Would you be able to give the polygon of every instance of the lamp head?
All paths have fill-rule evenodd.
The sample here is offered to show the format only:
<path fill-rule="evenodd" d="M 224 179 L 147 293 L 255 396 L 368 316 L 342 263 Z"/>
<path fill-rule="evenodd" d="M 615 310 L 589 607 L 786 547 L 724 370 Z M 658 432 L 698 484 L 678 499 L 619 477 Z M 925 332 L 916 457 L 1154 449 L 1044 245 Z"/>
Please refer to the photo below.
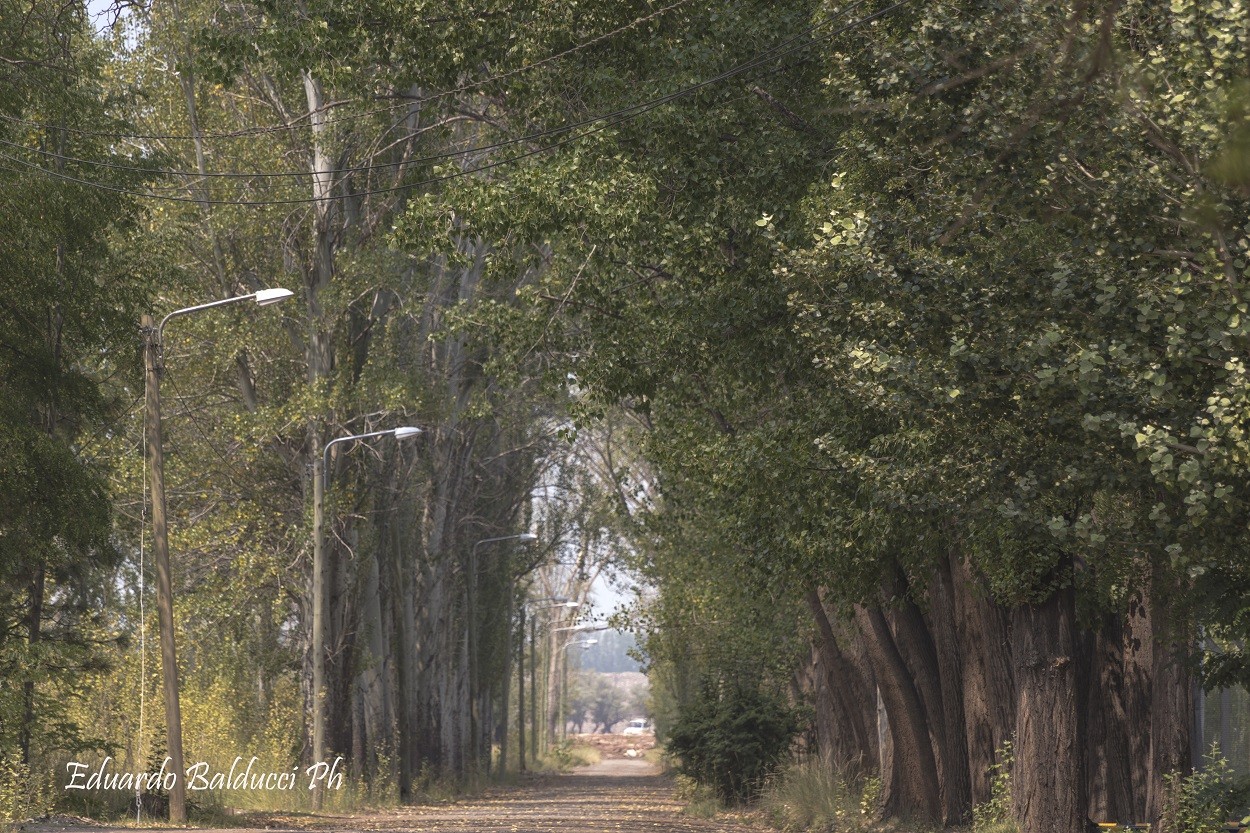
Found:
<path fill-rule="evenodd" d="M 393 435 L 396 440 L 401 440 L 414 438 L 422 433 L 422 429 L 417 427 L 409 426 L 405 426 L 394 429 Z"/>
<path fill-rule="evenodd" d="M 256 302 L 260 306 L 265 306 L 283 301 L 294 296 L 293 292 L 284 288 L 272 288 L 258 291 L 253 296 Z"/>
<path fill-rule="evenodd" d="M 537 535 L 530 533 L 525 533 L 517 536 L 517 540 L 523 543 L 531 543 L 537 540 Z"/>

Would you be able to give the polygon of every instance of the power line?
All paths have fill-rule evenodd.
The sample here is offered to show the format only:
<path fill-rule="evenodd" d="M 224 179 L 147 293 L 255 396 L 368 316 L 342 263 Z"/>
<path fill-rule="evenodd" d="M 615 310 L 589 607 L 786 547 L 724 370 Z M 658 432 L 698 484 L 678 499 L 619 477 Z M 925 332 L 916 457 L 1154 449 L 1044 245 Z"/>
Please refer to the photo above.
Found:
<path fill-rule="evenodd" d="M 230 200 L 204 199 L 142 192 L 83 179 L 45 168 L 22 159 L 0 152 L 0 158 L 19 164 L 54 178 L 85 186 L 139 198 L 204 205 L 265 206 L 307 204 L 339 199 L 349 196 L 371 196 L 398 192 L 451 180 L 510 164 L 554 149 L 626 121 L 628 117 L 623 117 L 577 135 L 503 159 L 446 175 L 426 179 L 421 181 L 345 194 L 283 199 L 255 200 Z M 634 114 L 640 116 L 645 110 Z M 654 109 L 658 104 L 647 109 Z"/>
<path fill-rule="evenodd" d="M 658 107 L 755 68 L 769 60 L 786 56 L 808 45 L 795 42 L 827 25 L 830 20 L 808 28 L 746 62 L 702 81 L 652 99 L 566 125 L 463 151 L 453 151 L 380 167 L 390 168 L 450 158 L 471 153 L 482 153 L 523 142 L 567 132 L 602 122 L 599 126 L 578 135 L 504 159 L 451 174 L 406 184 L 345 194 L 283 199 L 257 200 L 218 200 L 147 193 L 77 178 L 0 152 L 0 158 L 66 181 L 145 199 L 216 205 L 253 206 L 307 204 L 355 196 L 359 197 L 390 193 L 442 182 L 512 163 L 559 147 L 642 115 Z M 840 27 L 828 34 L 828 38 L 835 37 L 851 29 L 877 20 L 907 4 L 912 0 L 899 0 L 892 5 Z M 867 0 L 858 0 L 838 13 L 841 17 Z M 232 178 L 251 178 L 245 174 L 231 174 Z M 335 185 L 346 182 L 340 178 Z"/>
<path fill-rule="evenodd" d="M 462 150 L 453 150 L 403 161 L 339 168 L 334 173 L 341 174 L 391 170 L 398 167 L 440 161 L 474 153 L 483 153 L 571 131 L 639 109 L 638 116 L 650 109 L 651 102 L 643 102 L 622 109 L 568 124 L 531 133 L 518 137 Z M 22 150 L 33 151 L 49 159 L 138 173 L 159 174 L 197 178 L 234 179 L 300 177 L 316 176 L 314 172 L 306 170 L 243 172 L 206 172 L 143 168 L 64 155 L 0 139 L 0 145 Z M 749 61 L 706 81 L 665 95 L 653 100 L 664 103 L 751 68 L 772 57 L 771 53 L 783 48 L 829 23 L 825 22 L 810 27 L 761 53 Z M 844 16 L 867 0 L 857 0 L 839 13 L 835 17 Z M 536 66 L 568 54 L 575 50 L 567 50 L 528 66 Z M 689 0 L 679 1 L 641 20 L 656 16 Z M 621 30 L 615 30 L 597 38 L 601 40 Z M 444 95 L 470 88 L 465 87 L 439 94 Z M 251 204 L 245 202 L 227 201 L 231 204 Z M 789 52 L 782 52 L 775 57 L 781 57 Z M 638 20 L 628 26 L 637 25 Z"/>
<path fill-rule="evenodd" d="M 677 90 L 654 99 L 570 124 L 463 151 L 451 151 L 407 161 L 402 164 L 415 164 L 451 158 L 469 153 L 482 153 L 516 144 L 566 132 L 607 120 L 612 120 L 606 127 L 643 114 L 654 108 L 751 69 L 774 57 L 781 57 L 802 48 L 802 44 L 785 49 L 804 37 L 829 24 L 832 19 L 809 27 L 748 61 L 703 81 Z M 340 198 L 345 195 L 279 200 L 210 200 L 145 193 L 112 186 L 98 185 L 103 188 L 140 197 L 172 201 L 232 205 L 262 205 L 303 204 Z M 389 188 L 357 192 L 356 197 L 397 191 L 452 179 L 521 159 L 566 144 L 566 140 L 545 148 L 533 150 L 511 158 L 450 175 Z M 91 186 L 95 184 L 0 153 L 1 157 L 67 180 Z M 909 1 L 902 0 L 894 5 L 840 28 L 828 36 L 833 37 L 849 29 L 885 15 Z M 858 0 L 839 12 L 835 18 L 846 14 L 863 4 L 866 0 Z M 350 168 L 343 172 L 376 168 L 395 168 L 396 164 Z M 233 178 L 251 178 L 246 174 L 221 174 Z M 271 172 L 258 175 L 281 176 L 285 173 Z M 308 176 L 311 172 L 301 171 L 291 175 Z M 600 131 L 602 127 L 582 135 Z"/>
<path fill-rule="evenodd" d="M 678 0 L 655 11 L 547 57 L 498 74 L 425 96 L 403 96 L 402 102 L 347 116 L 327 120 L 322 124 L 331 124 L 343 121 L 354 122 L 371 115 L 392 112 L 400 108 L 421 105 L 450 96 L 476 89 L 519 75 L 585 49 L 656 18 L 691 1 Z M 217 133 L 185 134 L 130 134 L 88 130 L 27 120 L 0 114 L 0 120 L 51 131 L 61 131 L 87 136 L 118 139 L 188 141 L 215 139 L 241 139 L 287 131 L 317 114 L 351 102 L 344 101 L 330 103 L 301 114 L 289 124 L 248 128 Z"/>
<path fill-rule="evenodd" d="M 257 484 L 248 478 L 247 474 L 225 455 L 210 437 L 208 432 L 201 423 L 198 415 L 194 409 L 187 409 L 183 413 L 187 416 L 206 447 L 220 462 L 228 479 L 241 495 L 246 495 L 255 498 L 259 491 Z M 191 398 L 183 393 L 179 387 L 176 377 L 165 368 L 164 374 L 169 380 L 176 397 L 188 402 Z"/>

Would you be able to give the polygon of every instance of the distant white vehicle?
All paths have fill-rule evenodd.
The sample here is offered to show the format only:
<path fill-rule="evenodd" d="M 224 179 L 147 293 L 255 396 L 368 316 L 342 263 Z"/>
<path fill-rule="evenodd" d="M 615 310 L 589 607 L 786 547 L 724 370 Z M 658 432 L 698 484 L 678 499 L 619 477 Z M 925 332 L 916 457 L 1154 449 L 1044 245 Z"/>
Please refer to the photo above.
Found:
<path fill-rule="evenodd" d="M 629 722 L 623 731 L 623 735 L 630 736 L 649 734 L 651 730 L 647 720 L 643 719 L 634 719 Z"/>

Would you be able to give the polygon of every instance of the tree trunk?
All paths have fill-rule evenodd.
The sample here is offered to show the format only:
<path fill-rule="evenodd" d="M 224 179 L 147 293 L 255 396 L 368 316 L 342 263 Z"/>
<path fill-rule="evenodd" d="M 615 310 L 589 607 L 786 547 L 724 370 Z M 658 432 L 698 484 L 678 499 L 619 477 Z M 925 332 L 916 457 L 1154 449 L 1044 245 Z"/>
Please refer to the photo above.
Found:
<path fill-rule="evenodd" d="M 963 651 L 958 632 L 953 573 L 948 560 L 942 559 L 926 592 L 929 603 L 928 618 L 935 661 L 939 673 L 937 678 L 941 712 L 934 714 L 931 722 L 941 721 L 945 728 L 941 749 L 941 779 L 944 823 L 949 826 L 966 823 L 971 820 L 972 801 L 966 728 L 967 724 L 963 703 L 962 657 Z"/>
<path fill-rule="evenodd" d="M 34 662 L 37 645 L 40 640 L 45 593 L 46 567 L 41 559 L 30 582 L 27 615 L 27 635 L 28 647 L 31 653 L 30 661 Z M 22 719 L 19 734 L 19 746 L 22 764 L 29 765 L 31 761 L 31 752 L 35 721 L 35 682 L 33 678 L 24 681 L 22 688 Z"/>
<path fill-rule="evenodd" d="M 989 595 L 976 577 L 967 561 L 952 552 L 952 572 L 957 622 L 961 646 L 963 697 L 969 765 L 971 797 L 975 805 L 991 799 L 991 775 L 998 751 L 1015 735 L 1016 693 L 1011 664 L 1009 616 Z"/>
<path fill-rule="evenodd" d="M 812 590 L 806 598 L 818 627 L 814 685 L 816 689 L 818 724 L 824 728 L 818 735 L 821 757 L 837 771 L 853 777 L 869 770 L 877 759 L 875 719 L 875 693 L 842 652 L 833 628 L 817 591 Z"/>
<path fill-rule="evenodd" d="M 1190 665 L 1192 638 L 1183 623 L 1165 629 L 1156 627 L 1152 655 L 1150 735 L 1150 776 L 1146 818 L 1157 828 L 1166 797 L 1165 778 L 1171 774 L 1188 775 L 1192 769 L 1191 740 L 1193 713 L 1193 681 Z"/>
<path fill-rule="evenodd" d="M 389 595 L 395 640 L 393 644 L 395 669 L 397 764 L 398 789 L 400 801 L 406 803 L 412 799 L 412 782 L 414 770 L 419 766 L 419 755 L 415 740 L 414 723 L 411 712 L 416 699 L 417 690 L 415 668 L 417 656 L 415 611 L 413 597 L 416 591 L 408 571 L 400 534 L 401 522 L 389 524 L 386 543 L 392 591 Z M 404 515 L 398 504 L 393 511 Z"/>
<path fill-rule="evenodd" d="M 856 620 L 865 636 L 867 650 L 877 672 L 877 683 L 887 712 L 892 743 L 894 765 L 889 773 L 883 773 L 883 811 L 889 816 L 899 816 L 925 823 L 939 823 L 941 816 L 941 797 L 936 764 L 923 702 L 881 610 L 857 605 L 855 609 Z"/>
<path fill-rule="evenodd" d="M 1074 593 L 1071 585 L 1054 591 L 1045 601 L 1035 605 L 1021 605 L 1012 611 L 1012 653 L 1018 696 L 1015 749 L 1016 758 L 1011 780 L 1015 820 L 1022 831 L 1033 833 L 1081 833 L 1085 830 L 1086 790 L 1083 741 L 1082 708 L 1078 700 Z"/>
<path fill-rule="evenodd" d="M 1154 640 L 1149 589 L 1145 589 L 1131 598 L 1128 605 L 1123 648 L 1124 724 L 1127 737 L 1130 778 L 1130 805 L 1127 820 L 1136 822 L 1146 820 L 1151 768 L 1150 734 L 1152 689 L 1151 681 L 1154 658 Z"/>
<path fill-rule="evenodd" d="M 374 551 L 364 554 L 365 564 L 360 583 L 361 603 L 361 626 L 363 634 L 360 668 L 356 683 L 361 703 L 361 729 L 364 735 L 360 742 L 365 750 L 366 759 L 361 761 L 364 771 L 371 775 L 375 773 L 380 753 L 390 753 L 396 745 L 391 734 L 393 724 L 387 668 L 388 649 L 382 614 L 382 589 L 376 548 L 369 548 Z"/>
<path fill-rule="evenodd" d="M 1123 617 L 1117 612 L 1102 616 L 1096 629 L 1082 636 L 1081 680 L 1086 713 L 1086 766 L 1089 788 L 1088 817 L 1095 821 L 1134 821 L 1139 817 L 1133 814 L 1131 755 L 1125 719 L 1125 670 Z"/>
<path fill-rule="evenodd" d="M 500 716 L 499 721 L 500 731 L 498 732 L 500 748 L 499 765 L 499 776 L 506 775 L 508 756 L 509 714 L 513 651 L 513 601 L 514 593 L 511 587 L 509 588 L 505 617 L 507 628 L 505 636 L 502 677 L 500 683 Z"/>

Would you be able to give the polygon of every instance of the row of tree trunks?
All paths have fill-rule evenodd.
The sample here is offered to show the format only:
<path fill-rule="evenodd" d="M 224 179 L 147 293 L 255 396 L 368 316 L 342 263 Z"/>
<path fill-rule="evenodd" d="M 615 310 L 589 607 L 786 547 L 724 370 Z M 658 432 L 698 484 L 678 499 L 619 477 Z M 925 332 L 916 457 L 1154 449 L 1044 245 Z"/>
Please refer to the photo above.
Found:
<path fill-rule="evenodd" d="M 936 757 L 930 735 L 928 716 L 913 674 L 907 665 L 881 608 L 856 605 L 855 620 L 864 636 L 867 652 L 876 673 L 878 690 L 889 718 L 889 729 L 892 745 L 892 765 L 889 771 L 880 774 L 884 783 L 882 806 L 886 815 L 937 821 L 941 818 L 941 792 Z"/>
<path fill-rule="evenodd" d="M 839 645 L 834 628 L 817 591 L 813 589 L 806 598 L 818 626 L 819 637 L 814 648 L 815 691 L 820 698 L 817 710 L 821 735 L 818 745 L 825 762 L 851 778 L 869 771 L 878 759 L 875 682 L 850 660 Z"/>
<path fill-rule="evenodd" d="M 463 601 L 482 575 L 513 592 L 509 561 L 491 557 L 481 571 L 470 570 L 467 563 L 474 541 L 511 529 L 528 493 L 531 468 L 514 451 L 527 446 L 492 417 L 468 416 L 473 397 L 480 391 L 480 356 L 471 355 L 463 337 L 435 341 L 426 337 L 446 310 L 473 297 L 481 278 L 486 252 L 481 242 L 466 238 L 461 243 L 468 265 L 453 267 L 438 257 L 427 262 L 429 287 L 420 321 L 409 334 L 414 371 L 429 377 L 445 406 L 438 424 L 427 425 L 420 444 L 407 453 L 391 444 L 379 444 L 383 465 L 347 466 L 348 454 L 332 456 L 330 470 L 336 496 L 356 495 L 356 504 L 326 513 L 326 624 L 327 756 L 344 755 L 351 773 L 366 780 L 396 777 L 401 796 L 410 797 L 419 773 L 464 775 L 483 767 L 490 750 L 488 731 L 473 733 L 475 708 L 479 727 L 489 727 L 493 693 L 503 687 L 492 675 L 507 673 L 502 663 L 479 682 L 471 679 L 466 632 L 471 612 Z M 493 616 L 489 624 L 500 632 L 489 643 L 498 653 L 506 640 L 507 617 Z M 352 343 L 359 343 L 371 325 L 367 316 L 351 320 Z M 322 376 L 332 362 L 318 363 Z"/>
<path fill-rule="evenodd" d="M 1078 621 L 1072 566 L 1060 558 L 1053 575 L 1055 589 L 1034 603 L 1008 609 L 995 602 L 965 560 L 953 553 L 927 580 L 921 593 L 902 573 L 884 589 L 882 605 L 856 605 L 848 618 L 830 613 L 817 590 L 806 597 L 817 628 L 806 686 L 816 710 L 816 740 L 822 759 L 839 770 L 853 773 L 860 762 L 880 765 L 883 813 L 948 825 L 966 823 L 974 806 L 991 798 L 993 767 L 1007 742 L 1015 746 L 1011 782 L 1014 816 L 1020 829 L 1045 833 L 1082 833 L 1088 821 L 1157 822 L 1166 800 L 1165 775 L 1187 771 L 1191 761 L 1192 689 L 1190 629 L 1153 610 L 1149 583 L 1119 611 L 1104 612 L 1095 622 Z M 885 730 L 879 738 L 874 718 L 878 701 L 883 706 Z"/>

